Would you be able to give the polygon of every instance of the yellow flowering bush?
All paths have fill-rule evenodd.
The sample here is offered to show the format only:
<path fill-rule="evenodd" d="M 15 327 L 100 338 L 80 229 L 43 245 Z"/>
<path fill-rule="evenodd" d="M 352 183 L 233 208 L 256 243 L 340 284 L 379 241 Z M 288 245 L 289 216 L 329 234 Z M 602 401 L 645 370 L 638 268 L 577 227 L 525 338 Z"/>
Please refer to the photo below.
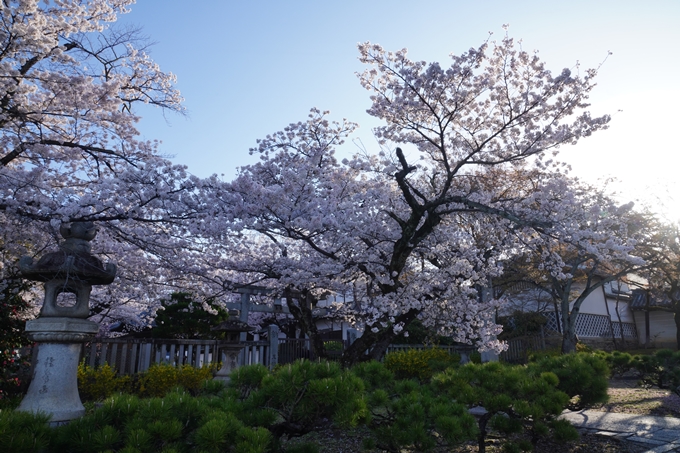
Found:
<path fill-rule="evenodd" d="M 131 380 L 130 376 L 117 376 L 116 372 L 108 363 L 94 368 L 81 363 L 78 367 L 77 377 L 79 393 L 82 399 L 87 400 L 103 400 L 118 392 L 127 392 L 131 390 Z"/>
<path fill-rule="evenodd" d="M 213 378 L 214 374 L 218 369 L 214 363 L 213 365 L 205 366 L 201 368 L 196 368 L 189 365 L 184 365 L 178 368 L 178 384 L 191 393 L 195 395 L 199 392 L 204 382 Z"/>
<path fill-rule="evenodd" d="M 440 348 L 435 347 L 426 349 L 411 349 L 389 353 L 385 357 L 384 362 L 385 366 L 388 370 L 392 371 L 397 379 L 417 379 L 421 381 L 426 381 L 430 379 L 435 372 L 443 370 L 460 362 L 460 357 L 456 355 L 452 355 Z"/>
<path fill-rule="evenodd" d="M 138 395 L 142 397 L 162 397 L 172 389 L 178 386 L 178 369 L 172 365 L 162 364 L 152 364 L 148 370 L 139 376 L 138 385 Z"/>
<path fill-rule="evenodd" d="M 162 397 L 168 393 L 174 388 L 180 386 L 186 390 L 193 394 L 197 394 L 201 388 L 203 382 L 212 378 L 217 365 L 213 365 L 200 368 L 196 368 L 189 365 L 184 365 L 177 367 L 167 364 L 154 364 L 144 373 L 140 375 L 138 383 L 138 395 L 145 397 Z"/>
<path fill-rule="evenodd" d="M 116 393 L 133 393 L 143 397 L 163 397 L 175 387 L 182 387 L 193 395 L 199 394 L 204 382 L 211 379 L 220 365 L 216 364 L 200 368 L 196 368 L 189 365 L 184 365 L 177 367 L 167 364 L 154 364 L 145 372 L 132 376 L 118 376 L 115 370 L 108 364 L 93 368 L 81 363 L 78 368 L 78 386 L 80 395 L 83 400 L 103 400 Z"/>

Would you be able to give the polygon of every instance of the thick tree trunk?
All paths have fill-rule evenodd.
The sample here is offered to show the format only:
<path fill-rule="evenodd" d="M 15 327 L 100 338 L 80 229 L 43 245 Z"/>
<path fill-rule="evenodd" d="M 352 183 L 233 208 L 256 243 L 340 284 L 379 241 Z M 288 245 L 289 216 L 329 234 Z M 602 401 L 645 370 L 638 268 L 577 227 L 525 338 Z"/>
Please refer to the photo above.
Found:
<path fill-rule="evenodd" d="M 359 338 L 344 351 L 341 360 L 342 366 L 346 368 L 358 363 L 371 360 L 381 360 L 385 354 L 389 345 L 396 336 L 390 327 L 380 330 L 376 333 L 372 332 L 370 325 Z"/>
<path fill-rule="evenodd" d="M 563 335 L 561 351 L 564 355 L 565 354 L 576 352 L 576 346 L 578 342 L 576 335 L 569 335 L 566 331 Z"/>
<path fill-rule="evenodd" d="M 577 319 L 578 312 L 569 313 L 563 310 L 562 315 L 563 327 L 561 352 L 564 354 L 575 352 L 578 341 L 575 331 L 576 317 Z"/>
<path fill-rule="evenodd" d="M 674 318 L 676 329 L 676 349 L 680 350 L 680 312 L 676 311 L 674 314 Z"/>
<path fill-rule="evenodd" d="M 617 340 L 616 338 L 614 326 L 611 315 L 607 298 L 606 289 L 604 285 L 602 285 L 602 291 L 603 297 L 608 319 L 611 336 L 614 347 L 614 349 L 618 350 Z M 618 300 L 617 302 L 617 311 L 618 309 Z"/>
<path fill-rule="evenodd" d="M 487 433 L 487 429 L 486 429 L 488 422 L 491 418 L 493 414 L 490 412 L 488 412 L 479 419 L 478 424 L 479 429 L 478 442 L 478 453 L 485 453 L 485 442 Z"/>
<path fill-rule="evenodd" d="M 302 291 L 300 296 L 293 297 L 289 292 L 285 297 L 288 308 L 291 314 L 300 325 L 302 329 L 309 337 L 312 351 L 315 357 L 320 358 L 327 358 L 324 343 L 319 334 L 312 311 L 313 305 L 313 299 L 308 291 Z M 293 298 L 298 300 L 298 306 L 293 302 Z"/>
<path fill-rule="evenodd" d="M 391 325 L 385 328 L 379 328 L 378 332 L 373 332 L 373 326 L 366 326 L 361 337 L 358 337 L 355 342 L 348 347 L 344 352 L 341 359 L 342 366 L 346 368 L 360 362 L 372 360 L 381 360 L 385 354 L 389 346 L 397 335 L 394 331 Z M 420 311 L 412 309 L 406 313 L 396 317 L 394 321 L 403 323 L 405 329 L 418 315 Z"/>
<path fill-rule="evenodd" d="M 341 358 L 341 363 L 344 368 L 348 368 L 357 363 L 369 360 L 369 353 L 375 340 L 374 338 L 368 338 L 373 336 L 372 332 L 364 331 L 361 337 L 359 337 L 346 349 L 344 351 Z"/>
<path fill-rule="evenodd" d="M 576 323 L 580 310 L 580 306 L 590 292 L 583 292 L 571 305 L 569 299 L 571 283 L 565 286 L 565 287 L 561 293 L 561 314 L 563 327 L 562 332 L 562 342 L 561 353 L 566 354 L 576 352 L 576 347 L 578 340 L 576 333 Z"/>

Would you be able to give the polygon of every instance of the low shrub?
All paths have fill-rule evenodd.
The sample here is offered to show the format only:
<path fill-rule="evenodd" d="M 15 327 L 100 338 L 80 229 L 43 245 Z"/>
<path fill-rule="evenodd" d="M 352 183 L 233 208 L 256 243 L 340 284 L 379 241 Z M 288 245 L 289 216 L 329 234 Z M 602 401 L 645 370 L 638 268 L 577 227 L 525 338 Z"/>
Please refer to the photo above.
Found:
<path fill-rule="evenodd" d="M 65 451 L 85 453 L 105 451 L 128 452 L 204 452 L 263 453 L 269 451 L 272 444 L 272 436 L 264 427 L 248 426 L 234 413 L 224 408 L 233 407 L 235 401 L 229 397 L 194 397 L 185 392 L 175 391 L 168 394 L 163 398 L 151 398 L 143 399 L 130 395 L 117 395 L 103 402 L 99 408 L 82 418 L 55 429 L 49 446 L 44 453 Z"/>
<path fill-rule="evenodd" d="M 287 453 L 320 453 L 319 446 L 311 442 L 304 442 L 294 445 L 288 446 L 285 451 Z"/>
<path fill-rule="evenodd" d="M 482 362 L 481 353 L 477 352 L 479 351 L 475 351 L 473 352 L 468 355 L 469 362 L 476 364 L 481 364 Z"/>
<path fill-rule="evenodd" d="M 586 344 L 581 342 L 577 342 L 575 349 L 576 349 L 576 352 L 583 352 L 590 353 L 594 352 L 593 348 Z"/>
<path fill-rule="evenodd" d="M 342 352 L 344 348 L 343 343 L 340 341 L 325 341 L 324 344 L 325 350 L 328 352 Z"/>
<path fill-rule="evenodd" d="M 596 354 L 604 359 L 609 367 L 612 375 L 619 377 L 629 371 L 633 368 L 633 356 L 630 354 L 625 352 L 615 351 L 609 353 L 602 351 L 598 351 Z"/>
<path fill-rule="evenodd" d="M 193 395 L 197 395 L 200 391 L 204 381 L 212 379 L 215 366 L 208 366 L 200 368 L 196 368 L 189 365 L 183 365 L 176 367 L 169 364 L 153 364 L 146 372 L 139 374 L 136 392 L 143 397 L 162 397 L 176 387 L 181 387 L 189 392 Z"/>
<path fill-rule="evenodd" d="M 637 355 L 633 356 L 630 362 L 631 368 L 637 372 L 640 385 L 647 387 L 655 386 L 662 389 L 669 389 L 680 396 L 680 351 L 674 351 L 667 349 L 662 349 L 657 351 L 652 355 Z"/>
<path fill-rule="evenodd" d="M 558 373 L 588 382 L 582 373 L 600 371 L 605 359 L 591 360 L 587 354 L 572 354 L 579 358 L 547 363 L 542 360 L 527 366 L 509 366 L 498 363 L 450 367 L 424 384 L 414 379 L 395 379 L 395 373 L 381 362 L 363 363 L 344 371 L 337 363 L 301 361 L 280 367 L 272 372 L 260 365 L 242 367 L 235 370 L 228 388 L 203 380 L 196 396 L 179 388 L 160 397 L 141 398 L 130 394 L 118 394 L 89 407 L 85 417 L 54 429 L 47 429 L 47 417 L 0 410 L 0 445 L 8 446 L 7 451 L 48 453 L 66 451 L 77 453 L 108 451 L 121 453 L 150 451 L 183 453 L 223 451 L 233 453 L 282 451 L 281 439 L 327 428 L 344 429 L 366 423 L 372 432 L 365 444 L 391 451 L 411 450 L 426 452 L 435 448 L 449 447 L 477 436 L 481 452 L 489 429 L 505 435 L 505 450 L 512 451 L 529 448 L 542 436 L 550 435 L 559 440 L 571 439 L 575 434 L 574 428 L 555 419 L 569 403 L 569 395 L 559 389 Z M 145 373 L 146 391 L 162 393 L 179 383 L 182 367 L 170 373 L 166 364 Z M 488 412 L 477 421 L 467 410 L 480 404 Z M 102 382 L 116 382 L 112 370 L 98 370 Z M 314 445 L 299 446 L 300 451 L 315 451 Z M 205 370 L 189 371 L 192 380 Z"/>
<path fill-rule="evenodd" d="M 4 452 L 23 453 L 34 453 L 45 451 L 49 444 L 52 434 L 48 424 L 49 416 L 42 414 L 36 414 L 7 410 L 0 410 L 0 444 Z"/>
<path fill-rule="evenodd" d="M 303 360 L 284 366 L 263 376 L 258 385 L 257 381 L 261 375 L 261 368 L 256 365 L 252 371 L 245 366 L 229 384 L 240 395 L 248 395 L 242 402 L 254 411 L 265 409 L 277 414 L 280 418 L 269 428 L 276 438 L 304 435 L 320 427 L 332 424 L 339 427 L 357 426 L 368 414 L 363 398 L 364 390 L 363 382 L 349 370 L 343 370 L 336 362 L 314 362 Z"/>
<path fill-rule="evenodd" d="M 344 350 L 344 344 L 340 341 L 330 340 L 332 341 L 325 341 L 324 346 L 327 358 L 327 360 L 331 360 L 335 361 L 340 359 Z"/>
<path fill-rule="evenodd" d="M 118 376 L 114 369 L 113 370 L 108 363 L 94 368 L 81 363 L 78 367 L 77 375 L 78 383 L 78 388 L 81 399 L 85 401 L 96 401 L 105 399 L 119 392 L 128 392 L 132 391 L 132 381 L 130 376 Z"/>
<path fill-rule="evenodd" d="M 240 399 L 245 399 L 254 391 L 260 388 L 265 377 L 269 375 L 270 373 L 267 367 L 261 364 L 255 364 L 236 368 L 230 375 L 230 387 L 239 390 Z M 280 366 L 275 369 L 275 372 L 284 367 Z"/>
<path fill-rule="evenodd" d="M 442 371 L 450 366 L 457 365 L 460 361 L 460 355 L 452 355 L 442 349 L 434 347 L 425 349 L 411 349 L 389 353 L 385 356 L 384 363 L 386 368 L 394 373 L 396 379 L 417 379 L 423 382 L 428 381 L 435 372 Z"/>
<path fill-rule="evenodd" d="M 475 418 L 468 412 L 466 407 L 444 393 L 433 391 L 432 387 L 420 384 L 413 379 L 386 381 L 384 386 L 370 391 L 366 398 L 371 415 L 369 426 L 375 437 L 375 444 L 379 449 L 396 452 L 406 449 L 425 452 L 437 447 L 449 447 L 474 438 L 477 433 Z M 385 366 L 378 364 L 364 367 L 364 371 Z"/>
<path fill-rule="evenodd" d="M 366 390 L 371 391 L 379 389 L 391 388 L 395 379 L 394 373 L 386 367 L 384 363 L 376 361 L 370 361 L 357 364 L 352 368 L 353 373 L 358 377 L 363 380 Z"/>
<path fill-rule="evenodd" d="M 221 380 L 212 379 L 208 379 L 201 382 L 200 387 L 198 394 L 204 396 L 216 396 L 220 394 L 224 390 L 226 386 L 225 382 Z"/>
<path fill-rule="evenodd" d="M 554 373 L 559 380 L 558 388 L 569 396 L 571 400 L 567 408 L 574 410 L 580 410 L 595 404 L 607 402 L 608 396 L 607 391 L 610 372 L 606 361 L 600 354 L 588 353 L 574 353 L 555 356 L 546 356 L 528 365 L 528 369 L 536 376 L 546 372 Z"/>
<path fill-rule="evenodd" d="M 612 370 L 612 375 L 617 376 L 621 376 L 626 373 L 634 373 L 638 379 L 638 384 L 644 387 L 657 387 L 663 389 L 668 389 L 680 396 L 680 351 L 675 351 L 667 349 L 656 350 L 652 355 L 647 353 L 631 355 L 630 353 L 617 351 L 611 352 L 598 351 L 596 355 L 606 362 Z"/>
<path fill-rule="evenodd" d="M 471 363 L 458 368 L 451 368 L 433 377 L 431 384 L 436 394 L 448 396 L 469 408 L 477 406 L 483 407 L 486 412 L 478 419 L 478 447 L 480 452 L 484 452 L 487 433 L 490 427 L 504 435 L 504 450 L 509 451 L 530 450 L 540 437 L 551 435 L 560 440 L 569 440 L 577 437 L 577 431 L 568 424 L 556 419 L 569 403 L 569 396 L 559 389 L 557 376 L 551 372 L 536 373 L 524 366 L 514 366 L 493 362 L 480 365 Z"/>
<path fill-rule="evenodd" d="M 212 365 L 200 368 L 184 365 L 177 367 L 167 364 L 154 364 L 145 372 L 132 376 L 118 376 L 114 369 L 107 364 L 93 368 L 81 363 L 78 368 L 78 386 L 81 399 L 85 401 L 100 401 L 118 393 L 132 393 L 142 397 L 162 397 L 176 387 L 181 387 L 193 395 L 197 395 L 202 392 L 215 393 L 219 392 L 223 386 L 222 384 L 204 384 L 211 380 L 217 365 Z"/>
<path fill-rule="evenodd" d="M 538 361 L 546 357 L 556 357 L 562 354 L 559 348 L 551 348 L 538 351 L 532 351 L 528 353 L 528 362 L 530 363 Z"/>

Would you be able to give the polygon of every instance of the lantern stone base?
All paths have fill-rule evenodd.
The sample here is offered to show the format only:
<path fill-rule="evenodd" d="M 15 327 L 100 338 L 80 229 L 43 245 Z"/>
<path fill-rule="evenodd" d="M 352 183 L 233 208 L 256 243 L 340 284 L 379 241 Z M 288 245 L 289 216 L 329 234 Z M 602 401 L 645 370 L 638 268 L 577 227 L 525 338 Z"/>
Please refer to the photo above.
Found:
<path fill-rule="evenodd" d="M 81 319 L 54 317 L 50 318 L 40 318 L 27 322 L 26 331 L 30 339 L 38 343 L 38 349 L 33 372 L 32 380 L 27 393 L 17 410 L 36 413 L 40 412 L 51 415 L 51 424 L 59 424 L 82 416 L 86 412 L 79 396 L 77 384 L 77 373 L 82 343 L 94 337 L 99 328 L 97 323 Z"/>
<path fill-rule="evenodd" d="M 238 366 L 238 356 L 244 345 L 236 344 L 231 345 L 220 346 L 220 351 L 222 359 L 222 367 L 215 373 L 214 379 L 223 381 L 227 384 L 230 380 L 230 375 Z"/>

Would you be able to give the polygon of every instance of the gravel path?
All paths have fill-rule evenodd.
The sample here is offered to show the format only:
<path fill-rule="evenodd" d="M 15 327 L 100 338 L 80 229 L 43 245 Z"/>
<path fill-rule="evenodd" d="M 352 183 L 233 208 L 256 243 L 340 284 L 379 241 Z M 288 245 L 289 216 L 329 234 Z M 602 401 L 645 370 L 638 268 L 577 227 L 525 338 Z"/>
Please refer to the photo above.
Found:
<path fill-rule="evenodd" d="M 680 397 L 669 390 L 664 390 L 655 388 L 645 389 L 636 386 L 636 381 L 628 379 L 610 380 L 609 395 L 609 402 L 591 409 L 596 410 L 600 410 L 610 412 L 662 416 L 680 416 Z"/>

